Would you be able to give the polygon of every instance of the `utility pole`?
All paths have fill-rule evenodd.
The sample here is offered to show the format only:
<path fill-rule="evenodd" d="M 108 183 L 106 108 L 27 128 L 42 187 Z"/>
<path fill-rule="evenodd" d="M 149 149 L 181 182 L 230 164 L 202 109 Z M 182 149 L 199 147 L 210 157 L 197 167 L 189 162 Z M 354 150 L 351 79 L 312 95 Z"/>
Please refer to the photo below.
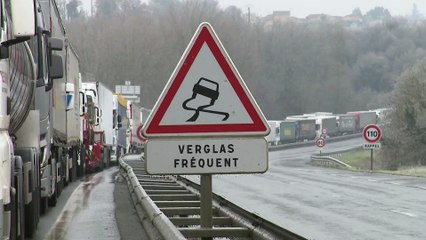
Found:
<path fill-rule="evenodd" d="M 91 17 L 95 16 L 94 15 L 94 5 L 93 0 L 91 0 Z"/>
<path fill-rule="evenodd" d="M 250 14 L 251 16 L 250 11 L 250 7 L 248 7 L 248 23 L 250 24 L 251 23 L 251 19 L 249 18 L 251 18 Z"/>

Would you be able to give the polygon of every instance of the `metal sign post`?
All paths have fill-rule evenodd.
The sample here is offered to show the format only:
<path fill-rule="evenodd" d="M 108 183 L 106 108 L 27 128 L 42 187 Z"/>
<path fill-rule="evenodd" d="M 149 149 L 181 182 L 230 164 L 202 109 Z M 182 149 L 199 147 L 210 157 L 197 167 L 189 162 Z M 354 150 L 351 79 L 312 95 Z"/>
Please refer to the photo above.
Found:
<path fill-rule="evenodd" d="M 213 216 L 212 207 L 212 175 L 210 174 L 205 174 L 201 175 L 201 205 L 200 209 L 201 221 L 201 228 L 204 229 L 211 229 L 212 227 L 212 223 L 213 219 L 212 214 Z M 204 240 L 210 240 L 213 238 L 207 237 L 205 237 L 201 239 Z"/>
<path fill-rule="evenodd" d="M 363 135 L 364 139 L 368 142 L 364 145 L 363 149 L 369 149 L 371 150 L 370 157 L 371 161 L 370 166 L 370 171 L 373 171 L 373 149 L 379 149 L 380 147 L 380 143 L 379 143 L 381 136 L 381 130 L 377 125 L 371 124 L 366 126 L 365 126 L 363 130 Z"/>

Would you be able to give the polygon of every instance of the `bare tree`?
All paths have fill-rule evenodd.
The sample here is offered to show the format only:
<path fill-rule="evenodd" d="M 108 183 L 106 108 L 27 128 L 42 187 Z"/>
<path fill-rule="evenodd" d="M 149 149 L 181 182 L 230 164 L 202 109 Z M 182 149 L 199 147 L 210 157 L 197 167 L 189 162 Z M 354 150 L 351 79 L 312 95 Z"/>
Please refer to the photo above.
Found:
<path fill-rule="evenodd" d="M 402 19 L 394 19 L 384 24 L 352 30 L 340 22 L 288 22 L 274 25 L 270 28 L 265 28 L 261 19 L 254 17 L 250 24 L 243 12 L 234 6 L 222 10 L 217 2 L 212 0 L 151 0 L 148 4 L 134 5 L 136 0 L 97 0 L 98 16 L 85 19 L 77 19 L 67 25 L 70 40 L 79 54 L 81 70 L 92 74 L 99 80 L 113 88 L 115 84 L 122 84 L 126 79 L 142 86 L 142 104 L 149 109 L 153 106 L 199 24 L 205 20 L 211 23 L 258 103 L 268 118 L 282 119 L 287 115 L 315 111 L 341 112 L 366 109 L 371 100 L 376 101 L 376 96 L 393 90 L 395 81 L 400 74 L 419 59 L 426 56 L 426 24 L 411 25 Z"/>
<path fill-rule="evenodd" d="M 384 145 L 386 153 L 387 152 L 385 161 L 392 164 L 394 168 L 401 165 L 426 165 L 426 57 L 412 68 L 403 73 L 391 95 L 392 108 L 393 110 L 390 116 L 390 123 L 385 132 Z"/>

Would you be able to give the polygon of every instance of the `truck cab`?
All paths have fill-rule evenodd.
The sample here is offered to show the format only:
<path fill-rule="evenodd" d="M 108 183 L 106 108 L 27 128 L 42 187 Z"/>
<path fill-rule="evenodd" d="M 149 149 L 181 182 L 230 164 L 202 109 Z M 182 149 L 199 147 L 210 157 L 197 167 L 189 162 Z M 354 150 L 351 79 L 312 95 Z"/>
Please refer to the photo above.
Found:
<path fill-rule="evenodd" d="M 52 183 L 56 182 L 56 174 L 50 174 L 49 181 L 43 181 L 42 177 L 48 173 L 52 173 L 52 169 L 48 163 L 50 156 L 50 138 L 48 121 L 43 121 L 49 118 L 49 99 L 49 87 L 55 78 L 63 77 L 63 59 L 53 52 L 62 47 L 62 42 L 49 36 L 45 30 L 41 11 L 33 11 L 39 8 L 38 2 L 33 0 L 0 1 L 1 14 L 0 53 L 0 71 L 2 90 L 0 94 L 0 153 L 3 160 L 0 166 L 0 186 L 2 190 L 0 197 L 0 219 L 3 223 L 0 233 L 2 239 L 20 239 L 31 236 L 35 230 L 39 219 L 40 206 L 49 193 L 56 192 L 55 187 L 47 188 Z"/>

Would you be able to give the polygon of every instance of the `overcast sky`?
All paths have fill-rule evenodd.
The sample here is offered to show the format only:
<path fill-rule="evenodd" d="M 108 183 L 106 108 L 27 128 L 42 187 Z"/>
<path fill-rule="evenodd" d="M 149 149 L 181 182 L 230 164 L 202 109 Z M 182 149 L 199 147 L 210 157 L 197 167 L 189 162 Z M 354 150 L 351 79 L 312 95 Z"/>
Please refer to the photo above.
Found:
<path fill-rule="evenodd" d="M 249 7 L 251 12 L 259 16 L 265 16 L 271 14 L 275 10 L 289 10 L 291 15 L 296 17 L 303 18 L 310 14 L 324 13 L 325 14 L 337 16 L 342 16 L 350 14 L 358 6 L 363 14 L 377 6 L 381 6 L 389 10 L 392 16 L 405 16 L 411 14 L 414 4 L 416 4 L 420 13 L 426 15 L 426 0 L 217 0 L 222 8 L 225 8 L 232 5 L 242 9 L 246 14 Z M 91 0 L 81 0 L 86 9 L 90 12 L 90 4 Z M 143 2 L 149 2 L 149 0 L 140 0 Z M 94 3 L 97 0 L 93 0 Z"/>
<path fill-rule="evenodd" d="M 392 16 L 402 15 L 403 16 L 411 14 L 414 4 L 416 4 L 420 13 L 425 15 L 426 11 L 426 0 L 218 0 L 220 6 L 225 7 L 233 5 L 243 9 L 245 13 L 249 7 L 251 12 L 253 12 L 261 16 L 265 16 L 272 13 L 275 10 L 289 10 L 291 15 L 296 17 L 303 18 L 310 14 L 324 13 L 329 15 L 342 16 L 350 14 L 352 10 L 358 7 L 360 8 L 362 13 L 364 14 L 369 10 L 377 6 L 381 6 L 389 10 Z"/>

